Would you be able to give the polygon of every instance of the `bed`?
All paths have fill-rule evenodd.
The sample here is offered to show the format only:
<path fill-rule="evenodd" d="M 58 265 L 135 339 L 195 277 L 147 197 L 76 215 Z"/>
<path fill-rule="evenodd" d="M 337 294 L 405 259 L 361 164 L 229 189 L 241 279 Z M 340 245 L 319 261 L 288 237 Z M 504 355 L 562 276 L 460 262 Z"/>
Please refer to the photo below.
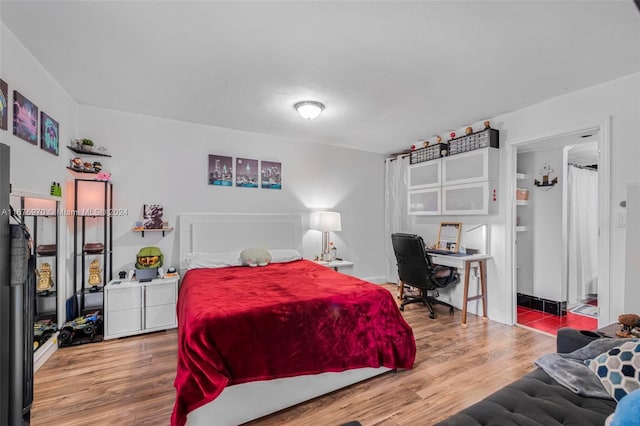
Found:
<path fill-rule="evenodd" d="M 181 257 L 185 259 L 194 253 L 221 253 L 231 248 L 266 247 L 274 253 L 274 263 L 261 267 L 213 265 L 195 263 L 195 267 L 184 271 L 178 302 L 178 367 L 175 384 L 177 394 L 171 425 L 237 425 L 388 371 L 412 368 L 415 356 L 415 343 L 411 329 L 401 316 L 392 294 L 382 287 L 335 271 L 308 260 L 294 260 L 290 257 L 279 258 L 278 253 L 289 253 L 302 245 L 300 234 L 301 217 L 297 215 L 202 215 L 180 215 L 179 233 Z"/>

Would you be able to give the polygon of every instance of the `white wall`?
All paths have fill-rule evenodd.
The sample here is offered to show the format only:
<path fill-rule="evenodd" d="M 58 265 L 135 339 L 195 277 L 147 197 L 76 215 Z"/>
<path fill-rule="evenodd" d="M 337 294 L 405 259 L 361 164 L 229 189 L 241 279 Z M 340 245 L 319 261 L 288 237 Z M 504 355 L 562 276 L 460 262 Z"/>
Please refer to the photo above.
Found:
<path fill-rule="evenodd" d="M 618 226 L 618 213 L 627 214 L 618 203 L 625 199 L 627 183 L 640 181 L 640 169 L 637 165 L 640 161 L 640 127 L 637 120 L 640 115 L 640 72 L 635 74 L 552 99 L 525 109 L 490 118 L 492 128 L 500 129 L 501 165 L 499 192 L 499 214 L 487 216 L 451 216 L 415 217 L 411 230 L 424 236 L 426 242 L 434 240 L 437 233 L 437 224 L 444 220 L 461 222 L 468 224 L 486 223 L 490 225 L 489 252 L 494 258 L 488 262 L 488 314 L 491 319 L 509 324 L 514 323 L 513 283 L 508 262 L 511 244 L 506 227 L 508 203 L 512 203 L 513 194 L 507 192 L 515 185 L 507 171 L 507 153 L 506 146 L 519 140 L 530 139 L 535 136 L 553 134 L 567 128 L 581 128 L 601 124 L 611 115 L 611 201 L 609 231 L 610 235 L 610 290 L 608 294 L 599 294 L 600 324 L 605 325 L 614 321 L 620 313 L 624 313 L 625 275 L 625 229 Z M 461 290 L 456 287 L 450 296 L 457 307 L 461 302 Z M 473 302 L 468 305 L 471 312 L 477 312 L 477 303 Z M 472 123 L 474 128 L 481 128 L 482 122 Z M 465 130 L 461 127 L 455 131 L 460 134 Z"/>
<path fill-rule="evenodd" d="M 609 228 L 610 240 L 610 267 L 609 276 L 610 290 L 608 294 L 599 294 L 600 319 L 598 324 L 603 325 L 611 323 L 624 311 L 625 229 L 617 226 L 618 213 L 626 213 L 618 203 L 626 198 L 626 184 L 640 180 L 640 170 L 637 165 L 640 160 L 640 127 L 637 120 L 640 115 L 640 72 L 631 75 L 550 100 L 532 107 L 493 118 L 491 122 L 505 130 L 500 134 L 503 145 L 537 135 L 551 134 L 561 129 L 585 127 L 594 123 L 603 123 L 607 117 L 611 116 L 611 144 L 610 148 L 611 178 L 610 184 L 611 200 Z M 494 258 L 504 269 L 504 279 L 489 284 L 489 297 L 496 297 L 490 305 L 490 316 L 500 321 L 512 322 L 511 283 L 508 277 L 506 258 L 501 257 Z M 506 201 L 503 197 L 500 211 L 501 221 L 506 224 Z M 510 187 L 509 176 L 501 172 L 501 186 Z M 502 151 L 502 168 L 504 173 L 507 162 L 506 151 Z M 505 239 L 497 244 L 511 244 Z"/>
<path fill-rule="evenodd" d="M 41 194 L 49 194 L 51 183 L 55 181 L 63 184 L 69 177 L 66 168 L 68 161 L 68 150 L 64 147 L 69 140 L 75 138 L 77 123 L 77 105 L 4 25 L 0 24 L 0 76 L 9 86 L 9 106 L 8 131 L 0 130 L 0 141 L 10 146 L 11 163 L 10 168 L 10 177 L 13 190 Z M 12 127 L 13 113 L 13 90 L 18 91 L 59 123 L 59 156 L 55 156 L 37 147 L 13 135 Z M 64 232 L 64 221 L 61 221 L 58 267 L 61 272 L 60 278 L 62 282 L 70 283 L 67 263 L 71 259 L 70 252 L 66 246 L 66 232 Z M 65 294 L 71 294 L 72 289 L 62 286 L 57 289 L 62 292 L 59 302 L 60 319 L 64 319 L 64 304 Z"/>
<path fill-rule="evenodd" d="M 518 292 L 554 301 L 563 301 L 563 281 L 562 277 L 563 269 L 562 212 L 562 184 L 551 187 L 537 187 L 530 184 L 529 205 L 525 207 L 518 207 L 518 212 L 523 212 L 527 217 L 522 224 L 530 226 L 529 231 L 517 233 Z M 549 163 L 554 172 L 549 177 L 549 181 L 554 177 L 562 180 L 563 160 L 563 152 L 562 148 L 550 150 L 538 151 L 518 155 L 518 172 L 528 174 L 530 183 L 535 179 L 542 181 L 539 171 L 545 163 Z"/>
<path fill-rule="evenodd" d="M 79 134 L 109 148 L 113 157 L 102 162 L 112 174 L 114 187 L 114 207 L 128 210 L 128 216 L 114 218 L 114 271 L 131 269 L 140 246 L 155 245 L 162 249 L 168 265 L 178 266 L 178 239 L 175 232 L 165 235 L 146 233 L 144 238 L 130 231 L 136 220 L 141 220 L 142 204 L 161 204 L 170 226 L 175 226 L 178 214 L 188 212 L 247 213 L 308 213 L 315 209 L 329 209 L 342 212 L 342 231 L 331 235 L 340 256 L 356 263 L 352 274 L 376 280 L 384 279 L 383 218 L 384 156 L 350 149 L 307 143 L 303 141 L 187 123 L 85 106 L 81 106 L 79 114 Z M 276 161 L 282 162 L 283 190 L 211 186 L 207 184 L 208 154 Z M 304 236 L 304 257 L 312 257 L 320 251 L 321 233 L 309 230 Z"/>

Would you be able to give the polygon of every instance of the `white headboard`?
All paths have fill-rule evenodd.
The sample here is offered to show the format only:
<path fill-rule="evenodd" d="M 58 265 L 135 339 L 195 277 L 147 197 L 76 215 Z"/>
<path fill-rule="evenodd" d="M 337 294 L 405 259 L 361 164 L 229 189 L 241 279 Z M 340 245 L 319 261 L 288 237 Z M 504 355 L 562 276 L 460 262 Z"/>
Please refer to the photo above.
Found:
<path fill-rule="evenodd" d="M 251 247 L 258 247 L 268 249 L 293 248 L 301 251 L 302 245 L 302 214 L 226 214 L 204 213 L 184 213 L 179 215 L 178 224 L 180 247 L 180 262 L 184 260 L 189 252 L 203 252 L 212 253 L 239 250 Z"/>

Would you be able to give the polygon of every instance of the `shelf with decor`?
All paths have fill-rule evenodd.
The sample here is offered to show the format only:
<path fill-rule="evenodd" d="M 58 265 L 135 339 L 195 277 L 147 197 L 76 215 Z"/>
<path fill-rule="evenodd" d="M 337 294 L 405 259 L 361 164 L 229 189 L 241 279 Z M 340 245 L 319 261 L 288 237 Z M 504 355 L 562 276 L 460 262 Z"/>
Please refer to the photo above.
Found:
<path fill-rule="evenodd" d="M 99 156 L 106 157 L 111 157 L 111 155 L 105 153 L 97 152 L 96 151 L 83 149 L 71 146 L 67 146 L 68 149 L 78 154 L 83 155 Z"/>
<path fill-rule="evenodd" d="M 137 232 L 141 233 L 141 237 L 144 237 L 145 232 L 161 232 L 163 237 L 164 237 L 166 232 L 167 233 L 174 231 L 174 227 L 169 227 L 167 228 L 149 229 L 145 228 L 137 229 L 139 228 L 134 228 L 133 227 L 132 232 Z"/>
<path fill-rule="evenodd" d="M 72 318 L 68 317 L 67 321 L 83 316 L 89 315 L 91 323 L 90 333 L 86 327 L 70 325 L 69 332 L 60 335 L 60 346 L 70 346 L 85 343 L 101 341 L 103 336 L 102 324 L 103 306 L 103 286 L 111 280 L 112 270 L 112 221 L 113 189 L 112 182 L 87 179 L 75 179 L 73 183 L 73 191 L 71 195 L 73 202 L 74 213 L 73 220 L 73 273 L 74 297 L 72 301 L 74 306 Z"/>
<path fill-rule="evenodd" d="M 33 347 L 34 364 L 34 372 L 50 357 L 57 347 L 57 339 L 60 321 L 58 307 L 60 278 L 58 257 L 59 239 L 59 218 L 58 214 L 60 198 L 54 196 L 17 191 L 12 191 L 11 196 L 11 204 L 18 213 L 21 220 L 30 230 L 32 242 L 30 249 L 30 256 L 35 268 L 35 285 L 25 289 L 25 297 L 30 301 L 29 318 L 25 318 L 25 322 L 32 324 L 27 327 L 33 329 L 33 341 L 28 345 Z"/>

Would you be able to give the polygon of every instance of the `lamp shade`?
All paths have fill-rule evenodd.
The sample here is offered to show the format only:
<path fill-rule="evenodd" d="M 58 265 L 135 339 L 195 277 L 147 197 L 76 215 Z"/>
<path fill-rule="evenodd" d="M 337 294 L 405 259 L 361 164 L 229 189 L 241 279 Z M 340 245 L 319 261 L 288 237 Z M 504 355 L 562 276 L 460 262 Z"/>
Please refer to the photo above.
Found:
<path fill-rule="evenodd" d="M 296 110 L 303 118 L 311 120 L 317 118 L 321 113 L 324 109 L 324 105 L 322 103 L 315 101 L 303 101 L 295 104 L 294 107 Z"/>
<path fill-rule="evenodd" d="M 314 229 L 325 232 L 330 232 L 341 231 L 341 217 L 340 213 L 336 212 L 314 212 L 311 217 L 311 225 L 312 229 Z"/>

